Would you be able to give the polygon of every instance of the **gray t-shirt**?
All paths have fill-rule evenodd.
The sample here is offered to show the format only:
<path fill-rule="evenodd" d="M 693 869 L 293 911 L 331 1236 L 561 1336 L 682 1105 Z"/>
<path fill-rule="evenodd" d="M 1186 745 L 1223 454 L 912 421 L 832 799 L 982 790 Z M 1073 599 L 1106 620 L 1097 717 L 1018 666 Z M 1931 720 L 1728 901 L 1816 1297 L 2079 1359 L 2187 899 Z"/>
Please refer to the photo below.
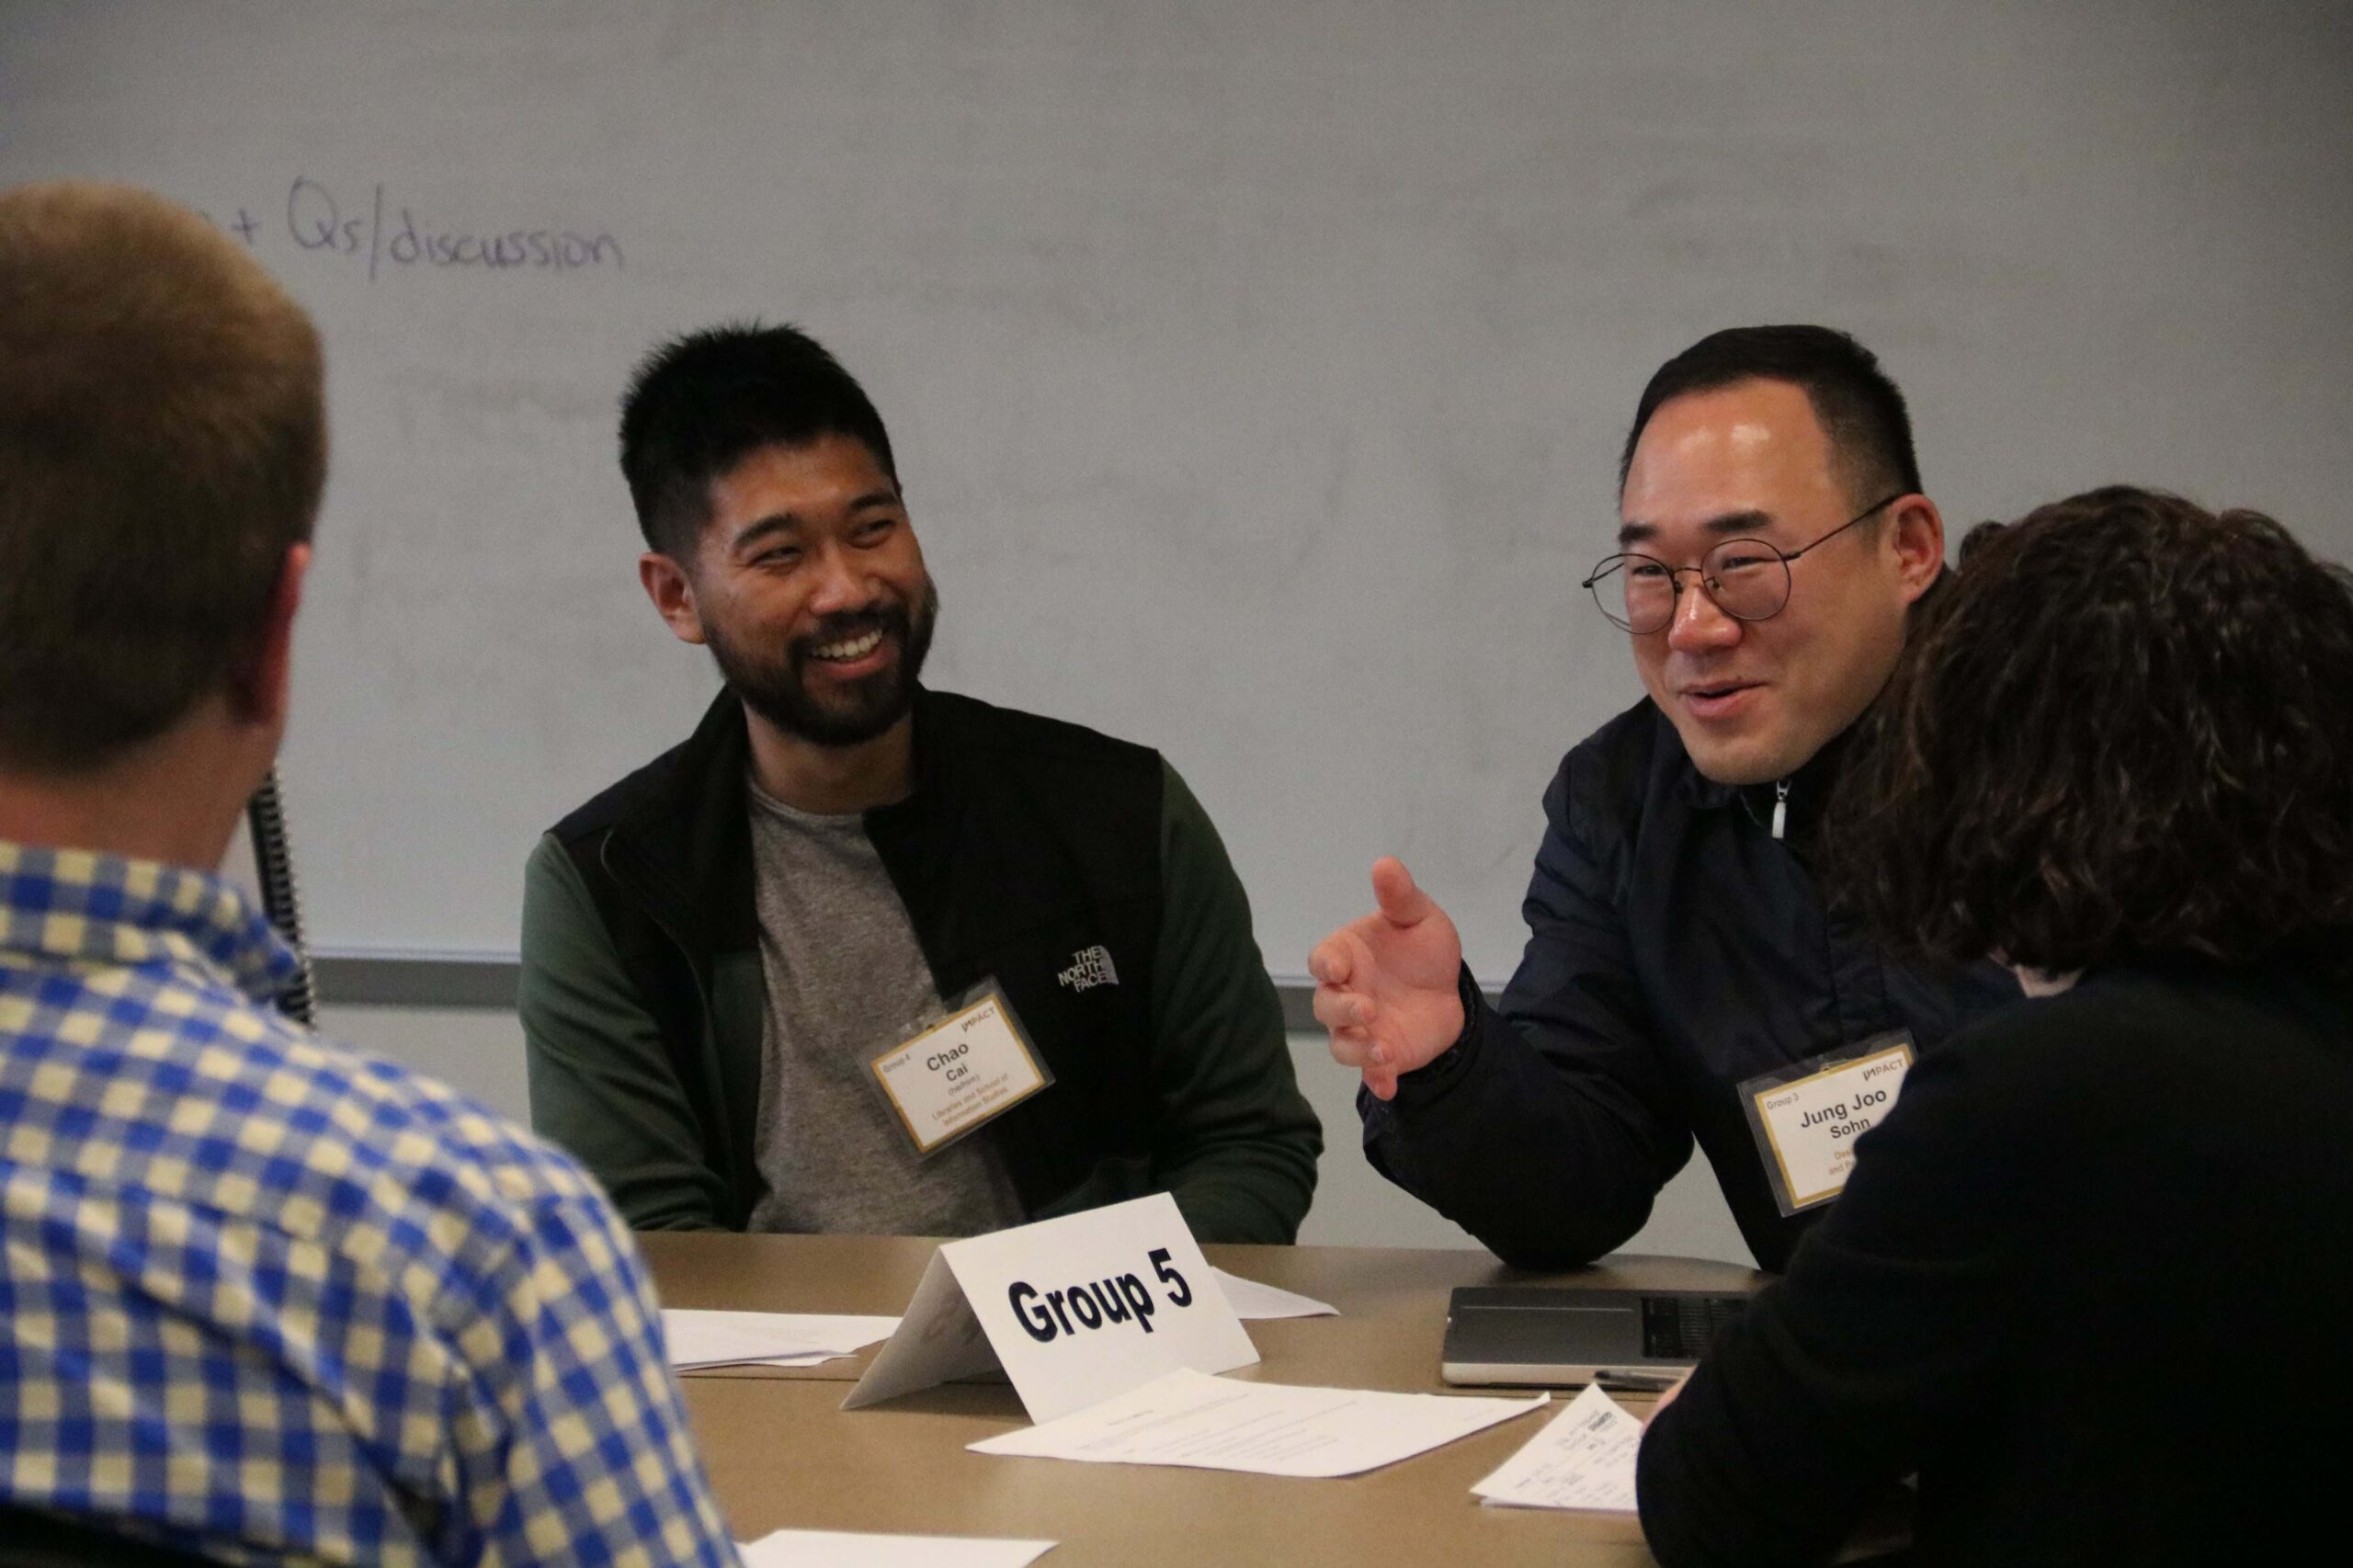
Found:
<path fill-rule="evenodd" d="M 801 812 L 767 796 L 747 781 L 762 965 L 767 996 L 757 1119 L 756 1164 L 767 1187 L 750 1217 L 750 1231 L 964 1236 L 1020 1223 L 1027 1216 L 987 1134 L 976 1132 L 923 1159 L 872 1082 L 870 1060 L 946 1014 L 905 910 L 858 814 L 823 815 Z"/>

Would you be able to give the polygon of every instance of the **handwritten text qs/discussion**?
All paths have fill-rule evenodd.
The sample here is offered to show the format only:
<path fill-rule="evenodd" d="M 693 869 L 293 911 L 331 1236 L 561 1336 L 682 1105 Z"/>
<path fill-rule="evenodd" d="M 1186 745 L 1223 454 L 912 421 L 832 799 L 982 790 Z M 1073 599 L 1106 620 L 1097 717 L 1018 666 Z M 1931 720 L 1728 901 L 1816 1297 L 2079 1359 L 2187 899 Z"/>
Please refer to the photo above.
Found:
<path fill-rule="evenodd" d="M 319 179 L 298 175 L 290 187 L 284 210 L 289 234 L 302 251 L 364 262 L 371 282 L 386 270 L 422 267 L 504 271 L 516 269 L 558 272 L 624 268 L 620 242 L 611 233 L 541 226 L 516 227 L 454 223 L 392 199 L 383 182 L 375 183 L 349 202 Z"/>

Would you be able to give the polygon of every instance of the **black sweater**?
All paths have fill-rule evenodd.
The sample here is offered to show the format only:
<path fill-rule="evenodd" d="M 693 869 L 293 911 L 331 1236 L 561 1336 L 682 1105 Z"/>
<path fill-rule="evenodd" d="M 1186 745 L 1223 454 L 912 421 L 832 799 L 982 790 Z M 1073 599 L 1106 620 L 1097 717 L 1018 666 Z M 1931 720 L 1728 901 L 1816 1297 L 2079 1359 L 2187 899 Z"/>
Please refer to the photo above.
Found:
<path fill-rule="evenodd" d="M 2259 1561 L 2313 1528 L 2338 1532 L 2353 1395 L 2353 989 L 2283 966 L 2240 971 L 2188 961 L 2092 974 L 2066 994 L 2010 1008 L 1975 1024 L 1914 1068 L 1894 1114 L 1863 1139 L 1847 1191 L 1799 1249 L 1787 1279 L 1761 1296 L 1645 1436 L 1639 1475 L 1642 1521 L 1662 1563 L 1820 1562 L 1837 1546 L 1867 1494 L 1916 1471 L 1920 1560 L 2000 1563 Z"/>

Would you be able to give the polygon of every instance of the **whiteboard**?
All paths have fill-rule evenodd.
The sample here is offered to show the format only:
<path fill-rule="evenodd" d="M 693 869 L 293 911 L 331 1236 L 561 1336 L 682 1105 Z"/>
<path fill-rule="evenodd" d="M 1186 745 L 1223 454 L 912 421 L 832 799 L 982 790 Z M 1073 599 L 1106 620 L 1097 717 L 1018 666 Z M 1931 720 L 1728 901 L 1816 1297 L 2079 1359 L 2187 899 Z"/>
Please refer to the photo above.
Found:
<path fill-rule="evenodd" d="M 2273 510 L 2329 552 L 2352 556 L 2353 16 L 2345 6 L 1407 4 L 1200 0 L 1180 4 L 37 4 L 0 8 L 0 179 L 95 175 L 143 182 L 235 226 L 321 322 L 329 347 L 334 453 L 284 770 L 315 942 L 327 949 L 512 953 L 523 858 L 540 830 L 688 732 L 715 685 L 703 654 L 669 638 L 635 586 L 637 539 L 613 452 L 617 394 L 632 362 L 663 335 L 738 315 L 802 323 L 860 375 L 889 422 L 944 607 L 932 682 L 1161 746 L 1210 807 L 1251 891 L 1270 968 L 1293 974 L 1324 929 L 1369 906 L 1369 860 L 1399 852 L 1454 913 L 1483 979 L 1509 972 L 1543 789 L 1564 748 L 1640 695 L 1624 646 L 1575 586 L 1614 526 L 1614 457 L 1635 397 L 1658 361 L 1718 325 L 1827 320 L 1875 347 L 1913 399 L 1928 485 L 1959 524 L 2116 479 Z"/>

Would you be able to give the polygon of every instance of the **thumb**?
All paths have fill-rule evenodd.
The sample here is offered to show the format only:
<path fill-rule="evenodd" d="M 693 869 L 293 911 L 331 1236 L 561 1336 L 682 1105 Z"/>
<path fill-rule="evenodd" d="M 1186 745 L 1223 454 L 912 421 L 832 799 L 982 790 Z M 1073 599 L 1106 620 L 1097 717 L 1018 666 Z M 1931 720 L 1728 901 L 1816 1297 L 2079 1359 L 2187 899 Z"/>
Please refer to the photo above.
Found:
<path fill-rule="evenodd" d="M 1407 869 L 1396 858 L 1385 857 L 1374 862 L 1371 877 L 1374 893 L 1382 916 L 1392 926 L 1411 928 L 1438 910 L 1435 902 L 1416 885 Z"/>

